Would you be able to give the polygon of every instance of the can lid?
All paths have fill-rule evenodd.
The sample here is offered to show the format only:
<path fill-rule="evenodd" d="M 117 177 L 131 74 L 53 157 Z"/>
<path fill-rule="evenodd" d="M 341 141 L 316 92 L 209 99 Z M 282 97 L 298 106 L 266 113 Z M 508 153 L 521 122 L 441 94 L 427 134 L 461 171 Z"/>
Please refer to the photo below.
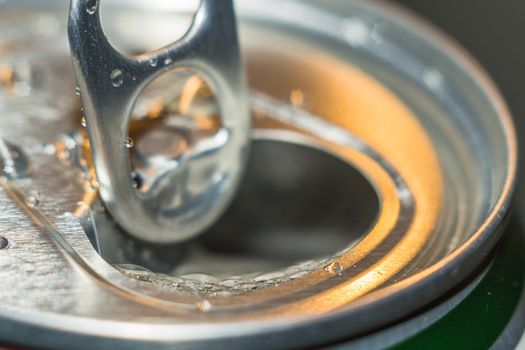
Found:
<path fill-rule="evenodd" d="M 465 279 L 478 266 L 497 241 L 513 189 L 516 161 L 513 128 L 497 94 L 471 62 L 432 32 L 397 11 L 388 11 L 364 2 L 333 1 L 313 6 L 309 1 L 254 1 L 237 3 L 240 35 L 250 83 L 253 120 L 253 149 L 238 196 L 219 222 L 198 238 L 183 245 L 158 246 L 132 238 L 117 225 L 99 198 L 100 174 L 96 174 L 86 132 L 81 126 L 78 100 L 68 54 L 63 4 L 9 7 L 10 14 L 0 19 L 1 66 L 26 61 L 32 72 L 28 95 L 11 93 L 7 83 L 0 81 L 0 138 L 27 161 L 21 176 L 0 182 L 0 235 L 9 241 L 9 249 L 0 250 L 0 315 L 0 339 L 17 344 L 59 347 L 108 346 L 162 348 L 170 345 L 239 348 L 249 345 L 264 348 L 283 345 L 313 346 L 345 337 L 355 337 L 395 321 L 428 305 Z M 184 14 L 177 11 L 176 1 L 156 11 L 155 2 L 109 2 L 104 28 L 112 39 L 125 43 L 129 35 L 145 38 L 143 51 Z M 148 151 L 147 137 L 161 130 L 183 130 L 180 113 L 181 97 L 169 95 L 170 79 L 154 81 L 135 105 L 131 127 L 148 130 L 133 137 L 132 159 L 137 165 Z M 198 107 L 190 115 L 215 114 L 209 98 L 186 71 L 179 90 L 202 92 L 204 97 L 192 100 Z M 173 102 L 160 119 L 149 92 L 165 91 Z M 150 186 L 145 170 L 139 169 L 135 186 Z M 41 31 L 39 21 L 57 23 L 57 31 Z M 203 118 L 213 134 L 216 117 Z M 138 29 L 132 25 L 139 17 L 146 21 Z M 174 143 L 168 155 L 176 154 L 180 144 Z M 3 172 L 9 160 L 1 155 Z M 119 38 L 118 28 L 128 28 Z"/>

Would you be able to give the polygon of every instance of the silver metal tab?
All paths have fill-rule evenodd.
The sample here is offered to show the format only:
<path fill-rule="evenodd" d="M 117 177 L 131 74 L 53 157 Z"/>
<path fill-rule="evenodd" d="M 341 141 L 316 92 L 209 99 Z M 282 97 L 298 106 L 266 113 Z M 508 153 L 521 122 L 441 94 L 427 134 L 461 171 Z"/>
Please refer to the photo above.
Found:
<path fill-rule="evenodd" d="M 217 219 L 230 201 L 240 179 L 245 158 L 250 123 L 244 76 L 240 56 L 232 1 L 203 0 L 194 18 L 192 26 L 181 40 L 157 51 L 134 56 L 125 55 L 117 51 L 109 42 L 101 26 L 100 2 L 85 0 L 72 0 L 70 9 L 69 38 L 79 89 L 84 107 L 85 121 L 93 154 L 101 197 L 116 221 L 132 235 L 143 240 L 160 243 L 181 241 L 201 232 Z M 134 145 L 128 134 L 131 111 L 140 92 L 151 82 L 163 73 L 181 67 L 188 68 L 202 76 L 210 85 L 221 105 L 222 124 L 220 130 L 212 136 L 190 146 L 176 158 L 166 164 L 156 178 L 153 185 L 145 192 L 140 192 L 135 189 L 129 152 Z M 205 178 L 204 183 L 196 189 L 186 185 L 191 177 Z"/>

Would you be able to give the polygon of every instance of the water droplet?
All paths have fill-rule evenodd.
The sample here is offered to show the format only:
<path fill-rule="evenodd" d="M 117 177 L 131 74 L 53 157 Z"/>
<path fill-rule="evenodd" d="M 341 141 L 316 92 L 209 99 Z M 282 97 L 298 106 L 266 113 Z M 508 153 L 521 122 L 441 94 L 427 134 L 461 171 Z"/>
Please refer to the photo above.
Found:
<path fill-rule="evenodd" d="M 86 10 L 88 14 L 93 15 L 96 11 L 98 7 L 98 0 L 88 0 L 86 3 Z"/>
<path fill-rule="evenodd" d="M 27 197 L 26 202 L 30 207 L 36 207 L 40 204 L 40 200 L 38 194 L 38 193 L 33 192 Z"/>
<path fill-rule="evenodd" d="M 75 94 L 79 96 L 81 95 L 81 92 L 80 87 L 77 86 L 75 89 Z"/>
<path fill-rule="evenodd" d="M 166 65 L 170 65 L 173 61 L 171 58 L 167 58 L 164 60 L 164 64 Z"/>
<path fill-rule="evenodd" d="M 122 71 L 119 69 L 115 69 L 111 72 L 110 79 L 111 77 L 111 82 L 114 87 L 121 87 L 124 81 L 124 77 Z"/>
<path fill-rule="evenodd" d="M 363 22 L 360 18 L 353 17 L 342 20 L 341 30 L 347 41 L 352 45 L 364 45 L 369 39 L 369 35 L 370 29 L 365 22 Z"/>
<path fill-rule="evenodd" d="M 134 142 L 132 138 L 128 137 L 125 141 L 125 144 L 126 148 L 130 149 L 134 147 Z"/>
<path fill-rule="evenodd" d="M 7 238 L 6 238 L 2 236 L 0 236 L 0 250 L 6 249 L 9 248 L 10 244 Z"/>
<path fill-rule="evenodd" d="M 324 267 L 324 269 L 325 271 L 330 273 L 333 274 L 341 275 L 342 271 L 343 271 L 343 267 L 340 262 L 336 261 L 334 261 Z"/>
<path fill-rule="evenodd" d="M 85 116 L 83 116 L 81 120 L 81 126 L 84 128 L 86 128 L 87 124 Z"/>
<path fill-rule="evenodd" d="M 11 175 L 15 173 L 15 171 L 14 167 L 6 165 L 7 166 L 4 166 L 3 170 L 5 174 Z"/>
<path fill-rule="evenodd" d="M 422 79 L 425 84 L 431 89 L 436 90 L 438 90 L 442 89 L 445 83 L 445 78 L 441 72 L 436 68 L 428 68 L 423 74 Z"/>
<path fill-rule="evenodd" d="M 203 312 L 207 312 L 211 311 L 212 307 L 211 303 L 207 300 L 204 300 L 200 301 L 195 304 L 199 311 Z"/>
<path fill-rule="evenodd" d="M 121 270 L 139 272 L 150 272 L 152 271 L 142 266 L 131 264 L 118 264 L 113 266 Z"/>
<path fill-rule="evenodd" d="M 27 157 L 19 147 L 1 140 L 0 141 L 0 176 L 4 176 L 9 179 L 21 178 L 27 176 L 30 166 L 29 161 Z"/>
<path fill-rule="evenodd" d="M 155 58 L 151 58 L 149 61 L 150 66 L 152 67 L 156 67 L 158 64 L 158 58 L 154 57 Z"/>
<path fill-rule="evenodd" d="M 141 188 L 143 184 L 143 180 L 142 176 L 138 173 L 137 172 L 133 172 L 132 175 L 133 186 L 135 189 L 139 189 Z"/>
<path fill-rule="evenodd" d="M 92 193 L 96 191 L 91 185 L 90 179 L 82 182 L 82 188 L 84 192 L 88 193 Z"/>

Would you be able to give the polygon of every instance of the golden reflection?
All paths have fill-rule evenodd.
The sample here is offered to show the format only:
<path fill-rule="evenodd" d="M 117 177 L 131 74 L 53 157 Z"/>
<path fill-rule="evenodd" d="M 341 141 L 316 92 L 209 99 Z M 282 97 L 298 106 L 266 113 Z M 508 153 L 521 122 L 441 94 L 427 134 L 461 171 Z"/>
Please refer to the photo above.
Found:
<path fill-rule="evenodd" d="M 186 115 L 190 115 L 190 110 L 193 100 L 197 97 L 199 92 L 203 89 L 204 85 L 204 81 L 199 76 L 195 75 L 190 77 L 184 85 L 179 102 L 179 110 L 181 114 Z"/>
<path fill-rule="evenodd" d="M 203 136 L 207 136 L 217 132 L 221 125 L 220 116 L 218 110 L 219 106 L 211 89 L 201 77 L 197 75 L 194 75 L 187 80 L 182 89 L 179 101 L 179 112 L 182 116 L 191 117 L 196 128 Z"/>
<path fill-rule="evenodd" d="M 303 290 L 302 297 L 284 306 L 264 311 L 267 316 L 284 315 L 289 316 L 325 313 L 343 306 L 381 286 L 392 278 L 414 259 L 430 237 L 439 214 L 443 187 L 443 181 L 438 159 L 430 139 L 417 119 L 401 100 L 375 79 L 356 68 L 329 57 L 314 54 L 295 57 L 289 52 L 270 55 L 265 51 L 265 59 L 249 60 L 249 75 L 252 86 L 274 97 L 286 99 L 299 85 L 303 94 L 316 97 L 307 105 L 310 111 L 348 130 L 365 142 L 391 164 L 405 181 L 413 196 L 415 203 L 415 211 L 413 220 L 401 239 L 385 254 L 370 266 L 363 265 L 361 272 L 337 283 L 318 288 L 324 282 L 338 274 L 326 270 L 315 271 L 302 278 L 284 283 L 276 287 L 253 292 L 247 297 L 220 299 L 212 300 L 213 304 L 226 306 L 244 302 L 251 304 Z M 388 237 L 399 217 L 400 202 L 393 180 L 380 165 L 361 152 L 318 139 L 325 147 L 343 156 L 365 175 L 375 187 L 381 201 L 381 208 L 377 222 L 363 240 L 337 260 L 343 271 L 350 271 L 356 266 Z M 265 118 L 257 118 L 255 127 L 280 128 L 279 122 L 262 122 Z M 317 292 L 309 294 L 305 291 L 315 286 Z M 252 56 L 261 57 L 261 52 L 253 52 Z"/>
<path fill-rule="evenodd" d="M 315 96 L 308 104 L 308 110 L 344 128 L 364 141 L 392 165 L 404 180 L 413 195 L 415 203 L 415 214 L 410 226 L 397 244 L 370 266 L 364 266 L 359 274 L 351 275 L 348 279 L 325 285 L 323 283 L 345 272 L 350 272 L 391 234 L 400 216 L 400 202 L 394 181 L 381 165 L 367 155 L 358 150 L 345 148 L 337 144 L 308 135 L 314 142 L 339 155 L 358 169 L 367 177 L 376 190 L 381 201 L 381 208 L 377 220 L 366 236 L 353 248 L 343 253 L 337 260 L 337 269 L 320 269 L 309 273 L 305 276 L 276 286 L 236 296 L 208 298 L 215 308 L 255 304 L 302 291 L 301 297 L 282 307 L 266 309 L 264 313 L 270 317 L 277 315 L 301 315 L 326 313 L 355 300 L 384 284 L 411 262 L 428 240 L 439 213 L 442 193 L 442 177 L 437 156 L 428 136 L 411 111 L 396 96 L 380 83 L 360 70 L 328 57 L 307 55 L 307 60 L 297 57 L 283 57 L 286 53 L 270 56 L 265 52 L 265 60 L 260 59 L 260 52 L 257 60 L 248 60 L 249 76 L 253 87 L 275 97 L 303 104 L 305 96 Z M 197 77 L 187 80 L 178 104 L 181 114 L 196 110 L 192 106 L 202 89 L 203 80 Z M 295 129 L 290 125 L 286 125 L 268 116 L 259 116 L 254 121 L 254 127 L 260 129 Z M 165 106 L 159 114 L 160 102 L 152 115 L 158 115 L 160 120 L 165 118 Z M 86 193 L 85 203 L 93 199 L 90 194 Z M 307 293 L 308 289 L 316 287 L 316 293 Z M 248 315 L 240 313 L 238 317 L 243 318 Z M 138 130 L 144 126 L 136 124 Z M 92 159 L 88 163 L 92 170 Z"/>
<path fill-rule="evenodd" d="M 82 215 L 87 208 L 98 198 L 98 183 L 92 154 L 90 150 L 90 143 L 85 129 L 81 129 L 82 144 L 79 148 L 81 153 L 81 161 L 84 171 L 89 172 L 85 176 L 83 183 L 84 192 L 80 204 L 74 212 L 74 215 L 78 217 Z M 58 144 L 54 146 L 56 148 Z"/>
<path fill-rule="evenodd" d="M 8 92 L 12 92 L 15 87 L 14 84 L 14 70 L 12 66 L 8 65 L 0 65 L 0 85 L 2 85 L 4 89 L 8 91 Z"/>
<path fill-rule="evenodd" d="M 300 89 L 293 89 L 290 94 L 290 101 L 293 106 L 298 107 L 303 107 L 305 102 L 305 97 L 303 91 Z"/>
<path fill-rule="evenodd" d="M 138 99 L 136 104 L 140 108 L 135 108 L 130 124 L 129 136 L 135 141 L 149 130 L 168 125 L 190 130 L 196 138 L 209 136 L 216 133 L 221 127 L 221 121 L 218 104 L 212 90 L 200 76 L 194 75 L 187 78 L 187 71 L 175 71 L 166 77 L 160 78 L 148 86 Z M 176 84 L 182 80 L 184 84 Z"/>
<path fill-rule="evenodd" d="M 155 119 L 161 117 L 162 114 L 165 110 L 165 103 L 163 98 L 159 97 L 152 102 L 147 111 L 147 115 L 148 119 Z"/>

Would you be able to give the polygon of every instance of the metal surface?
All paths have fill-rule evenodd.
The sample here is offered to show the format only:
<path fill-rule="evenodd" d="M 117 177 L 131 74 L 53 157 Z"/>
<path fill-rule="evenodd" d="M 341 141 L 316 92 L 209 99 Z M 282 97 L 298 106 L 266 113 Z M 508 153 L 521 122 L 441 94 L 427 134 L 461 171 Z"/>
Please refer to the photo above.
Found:
<path fill-rule="evenodd" d="M 247 152 L 250 123 L 244 76 L 240 58 L 233 5 L 232 1 L 203 0 L 197 11 L 192 26 L 182 39 L 171 45 L 157 51 L 136 56 L 126 56 L 116 50 L 108 41 L 101 27 L 99 0 L 72 0 L 69 27 L 69 40 L 94 161 L 100 194 L 106 206 L 118 223 L 129 233 L 145 241 L 164 243 L 185 240 L 207 229 L 224 211 L 236 190 L 241 175 Z M 201 139 L 189 139 L 183 150 L 145 171 L 152 184 L 147 190 L 137 191 L 128 151 L 134 143 L 128 132 L 132 110 L 137 98 L 147 85 L 164 72 L 182 67 L 189 68 L 209 81 L 221 104 L 221 127 L 214 135 Z M 170 137 L 183 137 L 180 133 Z"/>
<path fill-rule="evenodd" d="M 389 327 L 356 339 L 328 346 L 331 349 L 386 349 L 399 350 L 422 349 L 463 349 L 467 348 L 484 349 L 515 349 L 525 328 L 525 262 L 522 257 L 525 246 L 525 232 L 519 218 L 514 214 L 502 243 L 495 252 L 495 256 L 485 270 L 481 272 L 468 284 L 457 288 L 455 292 L 442 298 L 433 306 L 420 313 Z"/>
<path fill-rule="evenodd" d="M 105 210 L 94 185 L 94 171 L 86 135 L 80 126 L 73 73 L 69 68 L 64 19 L 68 10 L 59 2 L 9 1 L 0 17 L 0 52 L 3 67 L 30 67 L 31 75 L 18 74 L 30 89 L 14 89 L 13 79 L 2 81 L 0 138 L 19 146 L 32 167 L 29 175 L 2 181 L 0 235 L 9 239 L 10 247 L 0 251 L 0 293 L 0 339 L 14 344 L 55 347 L 196 348 L 274 348 L 314 346 L 358 336 L 385 327 L 428 306 L 462 282 L 483 263 L 498 240 L 512 194 L 516 161 L 513 127 L 497 92 L 474 64 L 438 34 L 396 10 L 354 1 L 250 1 L 237 2 L 241 46 L 248 70 L 253 119 L 253 153 L 240 194 L 225 215 L 203 235 L 183 245 L 155 246 L 127 236 Z M 173 30 L 191 21 L 191 15 L 178 2 L 108 1 L 104 28 L 115 45 L 136 52 L 145 52 L 173 41 Z M 158 105 L 148 103 L 149 92 L 166 91 L 171 81 L 156 81 L 134 107 L 132 123 L 143 120 Z M 163 108 L 160 131 L 179 124 L 182 98 L 176 99 L 176 109 Z M 133 160 L 149 153 L 150 133 L 138 135 L 131 153 Z M 203 91 L 191 77 L 182 82 L 182 93 Z M 191 100 L 202 110 L 210 111 L 206 98 Z M 179 145 L 171 143 L 168 154 L 177 153 Z M 161 94 L 163 107 L 173 97 Z"/>

